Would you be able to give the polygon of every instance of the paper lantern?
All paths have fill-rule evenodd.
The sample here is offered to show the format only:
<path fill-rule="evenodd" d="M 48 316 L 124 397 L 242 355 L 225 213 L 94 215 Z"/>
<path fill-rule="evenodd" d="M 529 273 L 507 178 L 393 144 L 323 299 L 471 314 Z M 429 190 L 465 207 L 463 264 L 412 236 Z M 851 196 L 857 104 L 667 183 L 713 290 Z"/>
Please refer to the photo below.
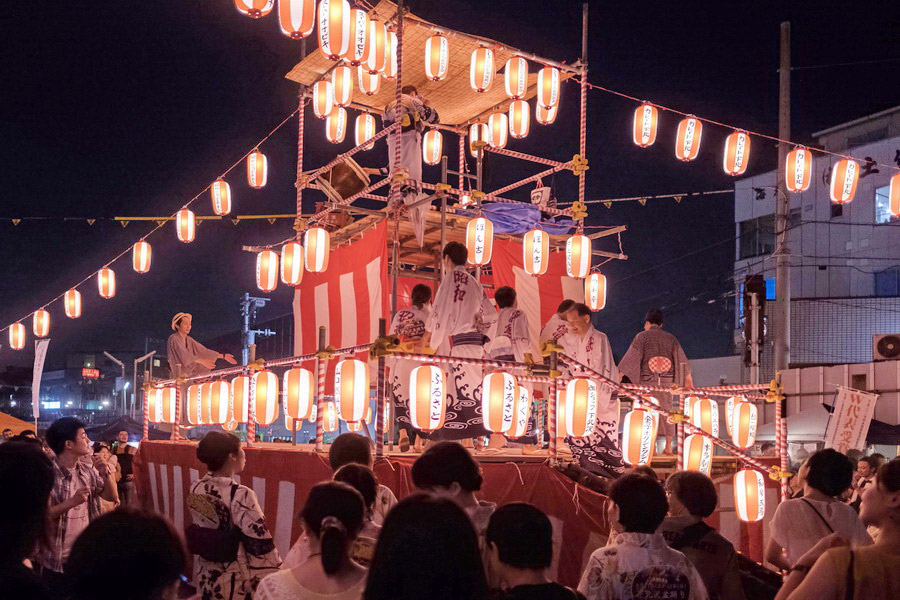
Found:
<path fill-rule="evenodd" d="M 233 419 L 238 423 L 249 423 L 251 416 L 250 410 L 251 384 L 251 377 L 248 375 L 239 375 L 232 380 L 231 385 L 231 402 L 233 414 Z"/>
<path fill-rule="evenodd" d="M 343 143 L 346 133 L 346 127 L 348 116 L 347 111 L 342 107 L 336 107 L 326 120 L 326 137 L 329 142 L 334 143 Z"/>
<path fill-rule="evenodd" d="M 757 408 L 752 402 L 738 402 L 734 407 L 731 422 L 731 432 L 733 444 L 738 447 L 744 449 L 751 447 L 755 443 L 758 421 Z"/>
<path fill-rule="evenodd" d="M 322 79 L 313 84 L 313 96 L 312 105 L 315 116 L 321 119 L 325 119 L 332 114 L 334 107 L 334 95 L 332 82 L 328 79 Z"/>
<path fill-rule="evenodd" d="M 796 193 L 807 190 L 810 186 L 812 169 L 812 155 L 809 149 L 802 146 L 798 146 L 789 152 L 786 158 L 785 172 L 786 186 L 788 191 Z"/>
<path fill-rule="evenodd" d="M 302 430 L 302 423 L 298 423 L 297 420 L 292 418 L 285 414 L 284 417 L 284 423 L 285 427 L 289 432 L 298 431 Z"/>
<path fill-rule="evenodd" d="M 9 346 L 14 350 L 22 350 L 25 344 L 26 334 L 25 326 L 19 322 L 9 325 Z"/>
<path fill-rule="evenodd" d="M 494 62 L 493 50 L 482 46 L 472 52 L 470 66 L 470 84 L 473 90 L 480 93 L 486 92 L 491 88 L 493 80 L 494 70 L 493 62 Z"/>
<path fill-rule="evenodd" d="M 82 310 L 81 293 L 75 289 L 69 289 L 64 296 L 64 310 L 66 317 L 73 319 L 80 318 Z"/>
<path fill-rule="evenodd" d="M 700 399 L 698 396 L 689 396 L 683 399 L 684 406 L 683 411 L 684 417 L 688 419 L 690 418 L 692 411 L 693 404 Z M 726 412 L 727 410 L 727 402 L 726 404 Z"/>
<path fill-rule="evenodd" d="M 524 234 L 523 243 L 523 260 L 525 272 L 534 276 L 543 275 L 547 270 L 549 262 L 549 235 L 541 230 L 536 228 Z"/>
<path fill-rule="evenodd" d="M 337 60 L 348 52 L 351 42 L 351 12 L 348 0 L 320 0 L 318 8 L 318 34 L 320 50 L 330 59 Z"/>
<path fill-rule="evenodd" d="M 312 407 L 308 421 L 311 423 L 316 423 L 317 419 L 318 410 L 318 406 L 315 402 Z"/>
<path fill-rule="evenodd" d="M 205 425 L 212 425 L 211 404 L 211 396 L 212 382 L 205 382 L 200 384 L 199 399 L 199 423 Z"/>
<path fill-rule="evenodd" d="M 715 437 L 719 436 L 719 418 L 718 405 L 714 400 L 707 398 L 700 398 L 694 402 L 691 411 L 691 424 L 699 428 Z"/>
<path fill-rule="evenodd" d="M 644 148 L 648 147 L 654 143 L 657 137 L 658 115 L 658 109 L 654 106 L 648 103 L 644 103 L 635 109 L 633 127 L 633 142 L 640 147 Z"/>
<path fill-rule="evenodd" d="M 389 429 L 391 422 L 391 401 L 386 401 L 384 405 L 384 418 L 385 430 Z M 364 419 L 365 423 L 374 424 L 372 417 L 372 411 L 371 404 L 367 405 L 367 410 L 366 415 Z"/>
<path fill-rule="evenodd" d="M 642 396 L 642 398 L 649 406 L 645 405 L 642 407 L 650 413 L 654 420 L 654 423 L 658 431 L 660 419 L 660 414 L 658 410 L 657 410 L 660 406 L 658 399 L 652 396 L 646 395 Z"/>
<path fill-rule="evenodd" d="M 699 152 L 702 130 L 702 122 L 693 116 L 690 116 L 683 119 L 678 125 L 675 149 L 676 158 L 683 161 L 691 161 L 695 159 Z"/>
<path fill-rule="evenodd" d="M 381 73 L 383 77 L 389 81 L 396 81 L 398 70 L 397 56 L 398 48 L 398 39 L 397 34 L 393 31 L 388 31 L 385 45 L 386 51 L 385 66 Z"/>
<path fill-rule="evenodd" d="M 250 186 L 255 189 L 259 189 L 265 186 L 267 181 L 267 157 L 256 148 L 247 156 L 247 170 L 248 182 Z"/>
<path fill-rule="evenodd" d="M 352 71 L 350 67 L 342 64 L 336 67 L 333 71 L 331 76 L 333 99 L 335 105 L 345 107 L 351 103 L 353 91 L 353 82 Z"/>
<path fill-rule="evenodd" d="M 274 422 L 278 416 L 279 379 L 273 372 L 266 370 L 260 370 L 253 374 L 250 386 L 250 405 L 254 419 L 259 425 L 266 426 Z"/>
<path fill-rule="evenodd" d="M 427 77 L 433 81 L 439 81 L 446 78 L 449 60 L 449 42 L 445 36 L 438 34 L 432 36 L 426 41 L 425 50 L 425 72 Z"/>
<path fill-rule="evenodd" d="M 193 211 L 186 208 L 181 208 L 176 215 L 176 231 L 178 240 L 184 243 L 190 243 L 195 240 L 196 226 L 195 216 Z"/>
<path fill-rule="evenodd" d="M 148 404 L 149 414 L 149 421 L 153 423 L 174 423 L 176 419 L 175 409 L 176 405 L 176 389 L 173 387 L 166 387 L 162 388 L 154 388 L 148 391 L 145 400 Z"/>
<path fill-rule="evenodd" d="M 238 424 L 236 421 L 232 420 L 227 422 L 222 425 L 223 430 L 229 432 L 233 432 L 236 428 Z"/>
<path fill-rule="evenodd" d="M 355 142 L 356 146 L 361 146 L 371 139 L 375 134 L 376 123 L 373 115 L 364 111 L 358 115 L 355 122 Z M 374 148 L 374 141 L 364 147 L 364 151 Z"/>
<path fill-rule="evenodd" d="M 243 15 L 256 19 L 266 16 L 273 10 L 275 0 L 235 0 L 235 8 Z"/>
<path fill-rule="evenodd" d="M 559 105 L 560 83 L 560 76 L 559 69 L 549 66 L 545 66 L 538 72 L 537 97 L 537 104 L 547 109 L 553 108 Z"/>
<path fill-rule="evenodd" d="M 835 164 L 831 175 L 830 194 L 832 202 L 838 204 L 843 204 L 851 202 L 855 195 L 859 177 L 859 170 L 858 163 L 851 159 L 842 159 Z"/>
<path fill-rule="evenodd" d="M 317 386 L 316 379 L 310 370 L 298 367 L 293 367 L 285 372 L 283 376 L 284 399 L 283 404 L 284 413 L 287 418 L 302 420 L 309 417 L 315 402 L 315 393 Z"/>
<path fill-rule="evenodd" d="M 746 398 L 742 396 L 731 396 L 726 400 L 725 407 L 725 418 L 726 430 L 730 436 L 732 433 L 732 419 L 735 405 L 740 402 L 746 401 Z M 685 416 L 690 417 L 689 411 L 685 410 Z M 694 399 L 694 402 L 697 398 L 693 397 L 686 400 Z"/>
<path fill-rule="evenodd" d="M 151 267 L 152 249 L 149 243 L 144 240 L 140 240 L 133 246 L 133 267 L 134 271 L 140 274 L 147 273 Z"/>
<path fill-rule="evenodd" d="M 490 133 L 487 124 L 483 123 L 472 123 L 469 128 L 469 147 L 470 153 L 473 158 L 480 158 L 483 154 L 483 148 L 476 145 L 477 142 L 489 142 Z"/>
<path fill-rule="evenodd" d="M 559 391 L 557 391 L 556 400 L 556 426 L 555 437 L 558 439 L 565 437 L 566 427 L 565 402 L 564 390 Z M 548 423 L 550 422 L 548 414 Z"/>
<path fill-rule="evenodd" d="M 33 315 L 33 332 L 36 337 L 41 338 L 48 336 L 50 329 L 50 315 L 48 311 L 44 309 L 37 309 Z"/>
<path fill-rule="evenodd" d="M 335 369 L 334 391 L 335 399 L 340 411 L 340 417 L 347 422 L 360 421 L 364 418 L 369 398 L 370 380 L 369 367 L 366 362 L 356 359 L 345 359 L 338 362 Z"/>
<path fill-rule="evenodd" d="M 699 434 L 693 434 L 685 437 L 684 442 L 683 457 L 685 470 L 692 471 L 700 471 L 708 476 L 710 474 L 713 454 L 712 442 L 704 436 Z"/>
<path fill-rule="evenodd" d="M 278 280 L 278 254 L 271 250 L 265 250 L 257 253 L 256 268 L 256 283 L 258 288 L 264 292 L 271 292 L 276 288 Z"/>
<path fill-rule="evenodd" d="M 338 416 L 338 410 L 334 402 L 330 401 L 323 402 L 323 430 L 328 433 L 332 433 L 338 430 L 339 423 Z"/>
<path fill-rule="evenodd" d="M 330 235 L 328 231 L 320 227 L 312 227 L 307 230 L 304 236 L 304 258 L 306 270 L 310 272 L 317 273 L 323 272 L 327 269 L 330 251 Z"/>
<path fill-rule="evenodd" d="M 228 382 L 222 380 L 211 382 L 208 389 L 208 396 L 209 407 L 208 411 L 210 416 L 209 424 L 222 425 L 232 420 L 232 411 L 230 399 L 231 392 Z"/>
<path fill-rule="evenodd" d="M 558 110 L 558 105 L 548 109 L 537 103 L 536 102 L 535 117 L 537 122 L 542 125 L 547 125 L 551 124 L 555 121 Z"/>
<path fill-rule="evenodd" d="M 484 217 L 478 217 L 469 221 L 466 232 L 467 262 L 472 265 L 479 266 L 483 266 L 490 262 L 492 255 L 493 233 L 493 225 L 491 221 Z"/>
<path fill-rule="evenodd" d="M 283 34 L 293 39 L 300 39 L 309 36 L 313 31 L 316 21 L 316 0 L 279 0 L 278 13 L 280 30 Z"/>
<path fill-rule="evenodd" d="M 369 31 L 369 17 L 365 10 L 358 8 L 353 8 L 350 12 L 350 39 L 349 50 L 342 56 L 353 66 L 358 66 L 366 56 Z"/>
<path fill-rule="evenodd" d="M 422 145 L 424 162 L 429 165 L 436 165 L 440 163 L 442 155 L 442 149 L 443 137 L 441 132 L 436 129 L 430 129 L 424 134 Z"/>
<path fill-rule="evenodd" d="M 509 126 L 509 132 L 512 137 L 518 139 L 522 139 L 528 135 L 530 127 L 530 112 L 528 103 L 524 100 L 515 100 L 510 105 L 508 116 Z"/>
<path fill-rule="evenodd" d="M 232 207 L 230 185 L 224 179 L 220 177 L 210 186 L 212 205 L 212 209 L 215 214 L 219 216 L 224 216 L 230 214 Z"/>
<path fill-rule="evenodd" d="M 607 292 L 607 281 L 606 276 L 598 272 L 594 272 L 589 274 L 585 281 L 585 303 L 592 311 L 601 310 L 605 308 Z"/>
<path fill-rule="evenodd" d="M 566 385 L 565 403 L 566 421 L 566 431 L 567 435 L 578 438 L 587 436 L 593 431 L 597 418 L 599 397 L 597 383 L 591 379 L 583 378 L 573 378 Z"/>
<path fill-rule="evenodd" d="M 281 250 L 280 271 L 281 281 L 287 285 L 293 286 L 297 286 L 301 283 L 304 270 L 303 259 L 303 246 L 298 242 L 292 241 L 284 245 Z"/>
<path fill-rule="evenodd" d="M 353 432 L 358 432 L 362 430 L 363 426 L 363 421 L 357 421 L 355 422 L 347 422 L 347 427 L 348 431 Z"/>
<path fill-rule="evenodd" d="M 185 413 L 188 423 L 193 426 L 202 425 L 201 412 L 201 403 L 202 395 L 201 384 L 192 384 L 187 389 L 185 403 Z"/>
<path fill-rule="evenodd" d="M 380 88 L 381 80 L 378 72 L 374 73 L 370 73 L 364 66 L 358 66 L 358 77 L 359 89 L 368 96 L 372 96 L 378 93 Z"/>
<path fill-rule="evenodd" d="M 504 148 L 507 144 L 509 132 L 509 126 L 508 117 L 505 112 L 495 112 L 490 115 L 488 125 L 489 143 L 492 147 L 499 148 Z"/>
<path fill-rule="evenodd" d="M 736 131 L 727 136 L 723 156 L 723 168 L 726 174 L 734 176 L 742 175 L 746 170 L 750 155 L 751 141 L 748 132 L 740 131 Z"/>
<path fill-rule="evenodd" d="M 116 292 L 116 282 L 115 273 L 111 268 L 105 267 L 98 271 L 97 278 L 99 295 L 106 299 L 110 299 L 114 297 Z"/>
<path fill-rule="evenodd" d="M 580 234 L 576 234 L 567 239 L 566 246 L 566 268 L 568 276 L 579 279 L 585 278 L 588 274 L 591 264 L 592 245 L 590 240 L 587 236 Z"/>
<path fill-rule="evenodd" d="M 657 424 L 651 413 L 644 409 L 635 409 L 626 414 L 623 425 L 622 452 L 624 461 L 630 465 L 648 465 L 652 461 L 657 433 Z"/>
<path fill-rule="evenodd" d="M 376 18 L 372 17 L 369 22 L 369 33 L 367 41 L 366 56 L 361 64 L 367 70 L 369 74 L 378 75 L 385 67 L 387 55 L 388 32 L 385 24 Z M 377 90 L 371 93 L 376 93 Z"/>
<path fill-rule="evenodd" d="M 507 96 L 513 99 L 519 99 L 524 96 L 527 90 L 528 82 L 528 65 L 526 59 L 518 56 L 509 59 L 506 64 L 504 71 L 505 92 Z"/>
<path fill-rule="evenodd" d="M 900 173 L 897 173 L 890 178 L 888 195 L 889 203 L 889 208 L 892 218 L 900 217 Z"/>
<path fill-rule="evenodd" d="M 424 364 L 412 369 L 410 376 L 409 395 L 409 402 L 410 420 L 413 427 L 426 432 L 430 432 L 441 428 L 444 422 L 446 407 L 446 374 L 438 365 Z"/>
<path fill-rule="evenodd" d="M 516 387 L 515 402 L 513 408 L 513 418 L 512 425 L 506 434 L 512 439 L 521 437 L 526 435 L 530 419 L 532 402 L 530 390 L 522 384 Z"/>
<path fill-rule="evenodd" d="M 765 515 L 765 484 L 763 476 L 760 472 L 753 469 L 744 469 L 735 473 L 733 483 L 735 499 L 734 505 L 739 520 L 746 522 L 754 522 L 762 520 Z"/>
<path fill-rule="evenodd" d="M 481 398 L 483 420 L 484 426 L 487 430 L 501 434 L 511 428 L 514 418 L 514 408 L 517 384 L 515 377 L 509 373 L 501 371 L 495 371 L 487 374 L 483 379 Z"/>

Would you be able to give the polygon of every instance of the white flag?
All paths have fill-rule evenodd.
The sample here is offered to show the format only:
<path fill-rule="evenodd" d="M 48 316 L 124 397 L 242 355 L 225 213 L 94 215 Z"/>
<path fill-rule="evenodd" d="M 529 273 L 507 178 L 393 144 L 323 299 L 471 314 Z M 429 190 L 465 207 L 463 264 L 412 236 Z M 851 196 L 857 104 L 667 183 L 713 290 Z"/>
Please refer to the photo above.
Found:
<path fill-rule="evenodd" d="M 33 371 L 32 396 L 33 416 L 36 421 L 39 417 L 40 403 L 40 386 L 45 360 L 50 338 L 40 339 L 35 341 L 35 355 Z"/>

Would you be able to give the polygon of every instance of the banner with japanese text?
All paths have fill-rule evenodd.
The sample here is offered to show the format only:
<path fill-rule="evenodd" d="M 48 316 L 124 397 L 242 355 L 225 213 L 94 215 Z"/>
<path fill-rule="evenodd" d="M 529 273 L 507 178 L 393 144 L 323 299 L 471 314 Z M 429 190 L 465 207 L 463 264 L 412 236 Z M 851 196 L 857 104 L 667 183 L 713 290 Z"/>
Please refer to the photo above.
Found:
<path fill-rule="evenodd" d="M 834 411 L 827 425 L 825 435 L 825 446 L 846 454 L 849 449 L 861 449 L 865 447 L 866 437 L 873 414 L 878 395 L 845 387 L 839 385 L 834 407 Z"/>

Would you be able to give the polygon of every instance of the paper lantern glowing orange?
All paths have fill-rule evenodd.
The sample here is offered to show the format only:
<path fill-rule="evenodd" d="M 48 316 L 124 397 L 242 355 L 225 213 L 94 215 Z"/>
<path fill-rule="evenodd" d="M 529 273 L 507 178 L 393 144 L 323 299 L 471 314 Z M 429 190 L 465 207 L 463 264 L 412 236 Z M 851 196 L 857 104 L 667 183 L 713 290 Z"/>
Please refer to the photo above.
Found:
<path fill-rule="evenodd" d="M 738 447 L 744 449 L 751 447 L 755 443 L 758 421 L 757 408 L 753 403 L 747 402 L 740 402 L 735 404 L 731 421 L 731 433 L 733 443 Z"/>
<path fill-rule="evenodd" d="M 196 226 L 195 214 L 190 210 L 186 208 L 181 208 L 176 215 L 176 231 L 178 240 L 184 243 L 190 243 L 195 240 Z"/>
<path fill-rule="evenodd" d="M 148 404 L 149 412 L 149 421 L 153 423 L 174 423 L 176 419 L 175 409 L 176 403 L 176 389 L 173 387 L 166 387 L 162 388 L 154 388 L 148 391 L 146 400 Z"/>
<path fill-rule="evenodd" d="M 300 39 L 309 36 L 313 31 L 316 21 L 316 0 L 279 0 L 278 12 L 280 29 L 283 34 L 293 39 Z"/>
<path fill-rule="evenodd" d="M 348 51 L 342 56 L 353 66 L 358 66 L 366 56 L 367 50 L 367 43 L 369 32 L 369 18 L 365 10 L 358 8 L 353 8 L 350 12 L 350 33 L 351 39 Z"/>
<path fill-rule="evenodd" d="M 509 132 L 512 137 L 518 139 L 522 139 L 528 135 L 530 127 L 530 112 L 528 103 L 524 100 L 515 100 L 510 104 L 508 117 L 509 125 Z"/>
<path fill-rule="evenodd" d="M 523 97 L 527 89 L 528 81 L 528 65 L 526 59 L 518 56 L 509 59 L 506 64 L 504 71 L 504 78 L 506 95 L 513 99 L 519 99 Z"/>
<path fill-rule="evenodd" d="M 843 204 L 851 202 L 855 195 L 859 177 L 859 167 L 857 162 L 851 159 L 842 159 L 835 164 L 831 175 L 830 194 L 832 203 Z"/>
<path fill-rule="evenodd" d="M 889 200 L 889 208 L 893 218 L 900 217 L 900 173 L 897 173 L 890 179 L 888 196 Z"/>
<path fill-rule="evenodd" d="M 333 99 L 335 105 L 345 107 L 351 103 L 353 91 L 353 82 L 352 71 L 350 67 L 342 64 L 338 66 L 333 70 L 331 75 Z"/>
<path fill-rule="evenodd" d="M 304 270 L 303 261 L 303 246 L 298 242 L 292 241 L 284 245 L 281 250 L 280 273 L 281 281 L 287 285 L 296 286 L 300 284 L 302 280 Z"/>
<path fill-rule="evenodd" d="M 693 116 L 690 116 L 683 119 L 678 125 L 675 149 L 676 158 L 683 161 L 691 161 L 695 159 L 699 152 L 702 130 L 702 122 Z"/>
<path fill-rule="evenodd" d="M 10 348 L 14 350 L 21 350 L 24 348 L 26 336 L 26 331 L 24 326 L 21 322 L 17 322 L 10 325 L 8 330 Z"/>
<path fill-rule="evenodd" d="M 731 396 L 726 400 L 725 407 L 725 418 L 726 430 L 729 435 L 733 433 L 731 428 L 734 409 L 737 403 L 746 401 L 746 398 L 742 396 Z M 686 410 L 686 417 L 690 416 L 689 412 Z M 693 399 L 695 402 L 697 398 L 688 398 L 688 400 Z"/>
<path fill-rule="evenodd" d="M 658 109 L 654 106 L 648 103 L 643 103 L 635 109 L 633 125 L 633 142 L 640 147 L 644 148 L 648 147 L 654 143 L 657 137 L 658 115 Z"/>
<path fill-rule="evenodd" d="M 230 398 L 231 391 L 228 382 L 219 380 L 210 383 L 208 392 L 209 406 L 210 424 L 223 425 L 232 420 L 232 412 Z"/>
<path fill-rule="evenodd" d="M 231 402 L 233 414 L 233 419 L 238 423 L 249 423 L 251 418 L 250 406 L 251 388 L 251 377 L 248 375 L 239 375 L 232 380 L 231 385 Z"/>
<path fill-rule="evenodd" d="M 333 85 L 330 79 L 322 79 L 313 84 L 313 99 L 312 103 L 315 116 L 321 119 L 326 118 L 332 114 L 334 107 L 334 98 Z"/>
<path fill-rule="evenodd" d="M 151 267 L 152 249 L 149 243 L 144 240 L 140 240 L 133 246 L 133 267 L 134 271 L 140 274 L 147 273 Z"/>
<path fill-rule="evenodd" d="M 735 473 L 733 483 L 735 499 L 734 505 L 739 520 L 746 522 L 754 522 L 762 520 L 765 515 L 765 482 L 762 474 L 754 469 L 744 469 Z"/>
<path fill-rule="evenodd" d="M 355 422 L 347 422 L 347 427 L 348 431 L 353 432 L 358 432 L 362 430 L 363 426 L 363 421 L 357 421 Z"/>
<path fill-rule="evenodd" d="M 440 163 L 442 155 L 442 149 L 443 137 L 441 132 L 436 129 L 431 129 L 424 134 L 422 145 L 424 162 L 429 165 L 436 165 Z"/>
<path fill-rule="evenodd" d="M 809 150 L 802 146 L 798 146 L 789 152 L 786 158 L 785 172 L 786 186 L 788 191 L 796 193 L 807 190 L 810 186 L 812 169 L 812 156 Z"/>
<path fill-rule="evenodd" d="M 589 274 L 585 281 L 585 303 L 592 311 L 601 310 L 605 307 L 607 292 L 607 281 L 606 276 L 598 272 L 594 272 Z"/>
<path fill-rule="evenodd" d="M 370 377 L 368 364 L 362 360 L 352 359 L 346 359 L 338 362 L 335 369 L 334 389 L 335 399 L 342 419 L 349 422 L 361 421 L 365 416 L 369 398 Z"/>
<path fill-rule="evenodd" d="M 332 433 L 338 430 L 339 423 L 338 416 L 338 411 L 334 402 L 330 401 L 325 401 L 323 404 L 323 430 L 328 433 Z"/>
<path fill-rule="evenodd" d="M 342 107 L 336 107 L 326 120 L 326 139 L 332 143 L 342 143 L 345 138 L 348 115 L 346 110 Z"/>
<path fill-rule="evenodd" d="M 477 146 L 476 142 L 484 142 L 489 143 L 490 133 L 487 124 L 483 123 L 472 123 L 469 128 L 469 147 L 470 153 L 473 158 L 480 158 L 483 154 L 483 148 Z"/>
<path fill-rule="evenodd" d="M 348 0 L 320 0 L 317 15 L 319 46 L 324 55 L 333 60 L 338 60 L 348 52 L 351 42 L 351 19 L 350 6 Z"/>
<path fill-rule="evenodd" d="M 105 267 L 98 271 L 97 278 L 99 295 L 105 299 L 110 299 L 114 297 L 116 292 L 116 282 L 115 273 L 111 268 Z"/>
<path fill-rule="evenodd" d="M 446 373 L 436 365 L 426 364 L 413 368 L 410 375 L 410 393 L 409 407 L 411 424 L 414 428 L 429 432 L 439 429 L 443 426 L 446 408 Z"/>
<path fill-rule="evenodd" d="M 585 378 L 574 378 L 567 383 L 565 393 L 566 435 L 578 438 L 587 436 L 593 431 L 597 418 L 599 397 L 598 386 L 595 381 Z"/>
<path fill-rule="evenodd" d="M 364 144 L 375 135 L 376 122 L 374 116 L 366 111 L 357 116 L 355 123 L 355 142 L 356 146 L 360 146 Z M 363 150 L 371 150 L 374 146 L 374 141 L 365 146 Z"/>
<path fill-rule="evenodd" d="M 212 210 L 216 215 L 221 216 L 230 214 L 232 207 L 230 186 L 225 180 L 220 177 L 210 187 L 211 192 Z"/>
<path fill-rule="evenodd" d="M 260 370 L 253 374 L 250 387 L 250 404 L 254 420 L 259 424 L 265 426 L 274 422 L 278 416 L 279 379 L 273 372 L 266 370 Z"/>
<path fill-rule="evenodd" d="M 361 65 L 368 71 L 369 74 L 378 75 L 385 67 L 387 55 L 388 32 L 385 24 L 376 18 L 372 17 L 369 22 L 369 32 L 367 43 L 366 55 Z M 377 90 L 371 93 L 376 93 Z"/>
<path fill-rule="evenodd" d="M 549 235 L 541 230 L 536 228 L 524 234 L 523 243 L 523 260 L 525 272 L 534 276 L 543 275 L 547 270 L 549 262 Z"/>
<path fill-rule="evenodd" d="M 385 47 L 385 52 L 386 56 L 384 69 L 381 72 L 382 76 L 389 81 L 395 81 L 397 77 L 398 67 L 397 59 L 398 45 L 398 38 L 396 32 L 388 30 Z"/>
<path fill-rule="evenodd" d="M 473 51 L 470 64 L 470 84 L 473 90 L 480 93 L 488 91 L 491 87 L 493 82 L 494 68 L 493 64 L 494 60 L 493 50 L 483 46 Z"/>
<path fill-rule="evenodd" d="M 558 440 L 565 437 L 566 433 L 566 423 L 564 390 L 557 391 L 556 402 L 556 429 L 555 436 Z M 550 423 L 548 415 L 548 423 Z"/>
<path fill-rule="evenodd" d="M 699 434 L 693 434 L 687 436 L 684 441 L 684 465 L 685 470 L 694 471 L 699 471 L 707 475 L 710 475 L 713 453 L 712 442 L 704 436 Z"/>
<path fill-rule="evenodd" d="M 508 115 L 504 112 L 495 112 L 490 115 L 488 125 L 489 139 L 489 143 L 492 147 L 499 148 L 504 148 L 508 142 L 509 128 Z"/>
<path fill-rule="evenodd" d="M 330 251 L 330 235 L 328 231 L 319 227 L 312 227 L 305 232 L 304 239 L 304 257 L 306 270 L 313 273 L 320 273 L 327 270 Z"/>
<path fill-rule="evenodd" d="M 591 240 L 586 236 L 579 233 L 568 238 L 566 245 L 566 268 L 568 276 L 579 279 L 585 278 L 590 270 L 592 249 Z"/>
<path fill-rule="evenodd" d="M 481 398 L 484 427 L 490 431 L 498 433 L 502 433 L 511 428 L 514 418 L 514 408 L 517 384 L 515 377 L 509 373 L 500 371 L 494 371 L 486 375 L 483 380 Z"/>
<path fill-rule="evenodd" d="M 234 0 L 235 8 L 243 15 L 256 19 L 266 16 L 273 10 L 275 0 Z"/>
<path fill-rule="evenodd" d="M 558 110 L 558 105 L 548 109 L 537 103 L 536 102 L 535 114 L 535 118 L 538 123 L 542 125 L 548 125 L 553 123 L 556 118 Z"/>
<path fill-rule="evenodd" d="M 200 395 L 199 412 L 200 416 L 199 420 L 200 424 L 208 425 L 212 424 L 211 405 L 211 396 L 212 382 L 205 382 L 200 384 L 200 388 L 199 397 Z"/>
<path fill-rule="evenodd" d="M 284 399 L 283 404 L 284 413 L 287 418 L 302 420 L 310 416 L 315 400 L 316 381 L 311 371 L 298 367 L 293 367 L 285 372 L 283 376 Z"/>
<path fill-rule="evenodd" d="M 195 426 L 204 424 L 201 417 L 201 405 L 202 395 L 201 384 L 192 384 L 187 389 L 185 400 L 185 414 L 189 424 Z"/>
<path fill-rule="evenodd" d="M 367 71 L 364 66 L 358 66 L 358 77 L 359 89 L 368 96 L 372 96 L 378 93 L 380 88 L 381 80 L 378 72 L 374 73 L 374 74 Z"/>
<path fill-rule="evenodd" d="M 466 246 L 468 251 L 467 258 L 467 263 L 477 266 L 483 266 L 490 262 L 492 255 L 493 233 L 493 225 L 491 221 L 484 217 L 478 217 L 469 221 L 467 225 L 466 240 Z"/>
<path fill-rule="evenodd" d="M 519 385 L 516 390 L 514 407 L 513 408 L 513 420 L 512 425 L 507 432 L 508 437 L 513 439 L 525 436 L 527 432 L 531 413 L 531 406 L 532 402 L 530 390 L 523 385 Z"/>
<path fill-rule="evenodd" d="M 537 104 L 547 109 L 558 107 L 560 94 L 560 78 L 559 69 L 549 66 L 544 66 L 538 73 L 537 96 Z"/>
<path fill-rule="evenodd" d="M 259 189 L 265 186 L 267 181 L 267 157 L 256 148 L 247 156 L 247 170 L 248 182 L 251 187 L 255 189 Z"/>
<path fill-rule="evenodd" d="M 37 309 L 33 315 L 33 332 L 36 337 L 41 338 L 48 336 L 50 331 L 50 315 L 48 311 L 44 309 Z"/>
<path fill-rule="evenodd" d="M 690 423 L 717 438 L 719 434 L 719 418 L 718 405 L 714 400 L 707 398 L 700 398 L 694 402 L 691 410 Z"/>
<path fill-rule="evenodd" d="M 426 42 L 425 51 L 425 72 L 427 77 L 433 81 L 439 81 L 446 78 L 449 60 L 449 43 L 446 37 L 440 34 L 432 35 Z"/>
<path fill-rule="evenodd" d="M 727 136 L 723 156 L 723 168 L 726 174 L 734 176 L 742 175 L 746 170 L 749 161 L 751 144 L 750 135 L 743 131 L 736 131 Z"/>
<path fill-rule="evenodd" d="M 73 319 L 81 317 L 82 310 L 81 293 L 75 289 L 69 289 L 64 296 L 64 310 L 66 317 Z"/>
<path fill-rule="evenodd" d="M 264 292 L 271 292 L 277 287 L 279 271 L 278 270 L 278 254 L 271 250 L 265 250 L 257 253 L 256 268 L 256 283 L 258 288 Z"/>
<path fill-rule="evenodd" d="M 622 451 L 624 461 L 630 465 L 647 465 L 652 461 L 657 433 L 657 424 L 653 416 L 647 409 L 635 409 L 626 414 L 623 425 Z"/>

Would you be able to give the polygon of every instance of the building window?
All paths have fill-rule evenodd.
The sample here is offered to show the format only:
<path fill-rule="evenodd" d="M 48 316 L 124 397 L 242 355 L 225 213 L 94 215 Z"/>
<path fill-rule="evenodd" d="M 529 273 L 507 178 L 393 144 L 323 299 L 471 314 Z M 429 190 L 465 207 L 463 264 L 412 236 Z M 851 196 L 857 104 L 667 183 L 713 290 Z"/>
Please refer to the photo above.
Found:
<path fill-rule="evenodd" d="M 842 216 L 843 212 L 843 204 L 831 203 L 830 208 L 830 218 L 834 219 Z"/>
<path fill-rule="evenodd" d="M 877 224 L 890 222 L 892 217 L 890 208 L 889 191 L 889 186 L 884 186 L 875 190 L 875 223 Z"/>
<path fill-rule="evenodd" d="M 874 274 L 875 290 L 875 296 L 882 297 L 891 297 L 900 296 L 900 266 L 894 266 L 883 270 Z"/>
<path fill-rule="evenodd" d="M 774 221 L 774 215 L 766 215 L 758 218 L 739 222 L 739 260 L 773 253 L 775 244 Z"/>

